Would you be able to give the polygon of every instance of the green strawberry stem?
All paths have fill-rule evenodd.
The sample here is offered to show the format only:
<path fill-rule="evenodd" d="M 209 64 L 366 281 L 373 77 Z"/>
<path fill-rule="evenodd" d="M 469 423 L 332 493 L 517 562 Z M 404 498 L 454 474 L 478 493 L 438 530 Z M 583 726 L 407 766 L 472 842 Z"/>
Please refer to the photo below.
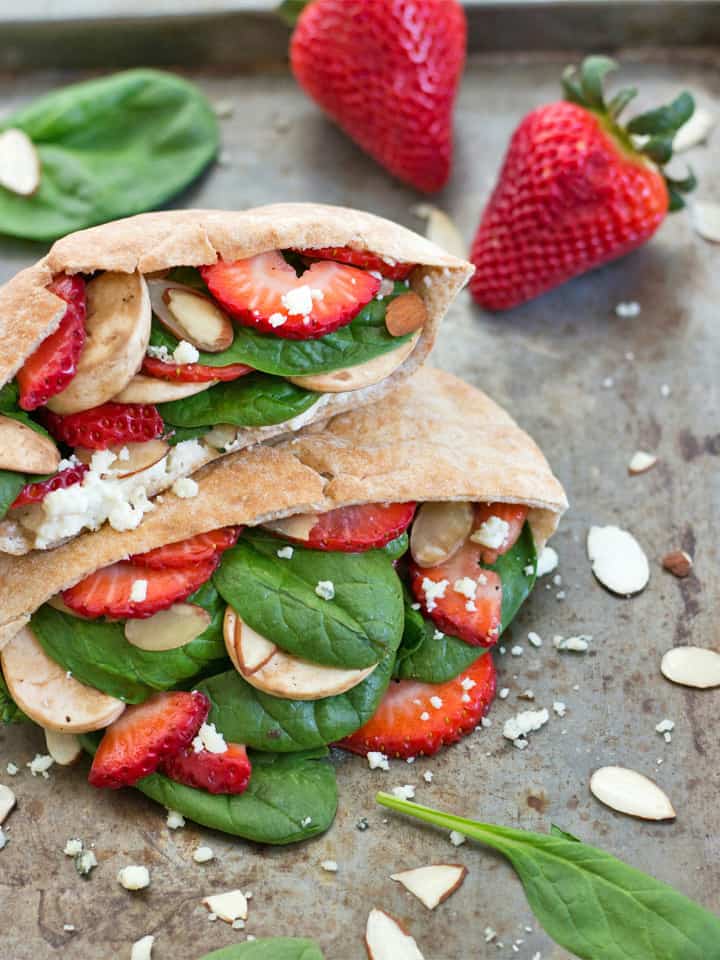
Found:
<path fill-rule="evenodd" d="M 298 19 L 306 6 L 312 1 L 310 0 L 283 0 L 278 7 L 276 13 L 292 28 L 294 28 Z"/>
<path fill-rule="evenodd" d="M 697 181 L 691 168 L 684 179 L 670 178 L 663 169 L 673 156 L 673 140 L 680 127 L 688 121 L 694 112 L 694 101 L 690 92 L 684 91 L 670 104 L 635 116 L 624 126 L 619 123 L 619 115 L 637 94 L 636 88 L 623 88 L 608 101 L 604 97 L 604 82 L 608 73 L 618 68 L 617 62 L 605 56 L 588 56 L 578 69 L 571 65 L 563 71 L 562 84 L 566 99 L 597 114 L 608 132 L 625 152 L 635 155 L 643 155 L 660 168 L 666 182 L 670 198 L 669 210 L 674 211 L 684 207 L 683 195 L 696 187 Z"/>

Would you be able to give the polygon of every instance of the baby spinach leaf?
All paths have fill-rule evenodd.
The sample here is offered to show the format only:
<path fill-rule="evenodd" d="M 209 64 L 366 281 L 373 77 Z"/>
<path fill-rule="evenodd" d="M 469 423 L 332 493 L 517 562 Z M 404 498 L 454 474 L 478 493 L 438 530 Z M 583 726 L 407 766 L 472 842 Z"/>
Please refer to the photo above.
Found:
<path fill-rule="evenodd" d="M 236 547 L 226 552 L 214 577 L 214 582 L 223 597 L 249 626 L 287 652 L 319 664 L 351 668 L 364 668 L 378 662 L 388 649 L 395 650 L 401 637 L 403 618 L 401 585 L 387 554 L 374 550 L 359 554 L 320 551 L 294 546 L 292 559 L 279 559 L 276 552 L 285 542 L 264 532 L 246 531 Z M 315 592 L 320 581 L 332 582 L 334 598 L 326 601 Z"/>
<path fill-rule="evenodd" d="M 457 638 L 446 635 L 436 639 L 436 627 L 431 621 L 424 618 L 420 611 L 413 610 L 408 604 L 405 609 L 405 629 L 393 673 L 393 678 L 433 683 L 443 683 L 456 677 L 488 651 L 472 646 Z"/>
<path fill-rule="evenodd" d="M 0 470 L 0 520 L 5 517 L 10 507 L 28 480 L 24 474 L 6 470 Z"/>
<path fill-rule="evenodd" d="M 242 942 L 230 945 L 205 955 L 201 960 L 323 960 L 323 955 L 319 947 L 310 939 L 274 937 Z"/>
<path fill-rule="evenodd" d="M 386 553 L 391 560 L 397 560 L 407 552 L 409 545 L 409 539 L 408 534 L 404 532 L 381 548 L 384 553 Z"/>
<path fill-rule="evenodd" d="M 304 389 L 283 379 L 260 374 L 250 374 L 233 381 L 221 383 L 202 392 L 186 398 L 157 405 L 164 421 L 174 427 L 211 427 L 220 423 L 227 423 L 240 427 L 258 427 L 283 423 L 306 411 L 316 403 L 320 395 Z"/>
<path fill-rule="evenodd" d="M 531 592 L 536 579 L 537 557 L 531 529 L 526 521 L 519 538 L 510 550 L 499 558 L 495 564 L 485 568 L 496 572 L 501 576 L 503 593 L 501 620 L 501 633 L 505 630 L 514 618 L 522 604 Z M 527 576 L 524 569 L 528 566 L 532 567 L 532 574 Z"/>
<path fill-rule="evenodd" d="M 441 812 L 382 793 L 375 798 L 382 805 L 445 829 L 455 830 L 502 853 L 516 870 L 535 915 L 549 935 L 565 949 L 587 960 L 706 960 L 717 955 L 720 942 L 720 919 L 673 888 L 630 866 L 602 850 L 572 839 L 486 824 Z"/>
<path fill-rule="evenodd" d="M 0 723 L 6 723 L 4 724 L 26 722 L 28 719 L 13 700 L 2 675 L 0 673 Z"/>
<path fill-rule="evenodd" d="M 189 184 L 215 156 L 219 143 L 219 125 L 210 105 L 198 88 L 177 75 L 153 70 L 137 69 L 69 86 L 50 93 L 2 120 L 0 129 L 21 128 L 30 137 L 39 153 L 42 165 L 40 187 L 34 195 L 25 198 L 0 188 L 0 232 L 36 240 L 49 241 L 79 229 L 157 207 Z"/>
<path fill-rule="evenodd" d="M 550 833 L 552 836 L 556 836 L 574 842 L 580 842 L 578 838 L 554 824 L 551 824 Z"/>

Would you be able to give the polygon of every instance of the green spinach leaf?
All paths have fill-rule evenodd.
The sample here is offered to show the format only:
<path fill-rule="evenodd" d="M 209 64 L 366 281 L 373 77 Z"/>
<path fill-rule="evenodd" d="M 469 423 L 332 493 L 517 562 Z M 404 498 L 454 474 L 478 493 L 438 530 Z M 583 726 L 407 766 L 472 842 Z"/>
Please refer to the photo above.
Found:
<path fill-rule="evenodd" d="M 15 723 L 26 722 L 28 719 L 13 700 L 2 675 L 0 673 L 0 723 L 6 724 Z"/>
<path fill-rule="evenodd" d="M 501 577 L 503 596 L 502 600 L 501 633 L 506 629 L 516 615 L 519 609 L 532 590 L 536 579 L 537 557 L 530 525 L 526 522 L 519 538 L 510 550 L 499 558 L 495 564 L 485 568 L 498 573 Z M 533 571 L 531 575 L 527 576 L 524 569 L 530 565 Z"/>
<path fill-rule="evenodd" d="M 409 545 L 409 538 L 408 533 L 404 532 L 384 546 L 382 550 L 388 555 L 391 560 L 397 560 L 407 552 Z"/>
<path fill-rule="evenodd" d="M 323 955 L 320 949 L 312 940 L 302 938 L 289 938 L 275 937 L 242 942 L 222 948 L 204 956 L 201 960 L 323 960 Z"/>
<path fill-rule="evenodd" d="M 548 934 L 565 949 L 587 960 L 706 960 L 720 955 L 720 919 L 676 890 L 599 849 L 573 839 L 486 824 L 444 813 L 382 793 L 375 798 L 382 805 L 445 829 L 455 830 L 503 854 L 516 870 L 534 913 Z"/>
<path fill-rule="evenodd" d="M 28 480 L 25 474 L 15 472 L 6 470 L 0 470 L 0 520 L 5 517 L 10 507 Z"/>
<path fill-rule="evenodd" d="M 0 232 L 36 240 L 49 241 L 79 229 L 157 207 L 188 185 L 215 156 L 219 143 L 219 126 L 212 108 L 198 88 L 177 75 L 153 70 L 137 69 L 69 86 L 48 94 L 3 120 L 0 129 L 19 128 L 25 131 L 37 148 L 42 164 L 40 187 L 34 195 L 25 198 L 0 188 Z"/>
<path fill-rule="evenodd" d="M 464 671 L 481 656 L 486 655 L 487 651 L 470 645 L 455 637 L 444 635 L 440 638 L 435 637 L 437 627 L 429 620 L 424 618 L 420 611 L 413 610 L 406 596 L 405 619 L 405 627 L 393 673 L 393 678 L 431 683 L 443 683 L 452 679 Z"/>
<path fill-rule="evenodd" d="M 375 550 L 359 554 L 320 551 L 294 546 L 292 559 L 278 559 L 277 552 L 286 542 L 263 532 L 246 531 L 236 547 L 226 552 L 213 578 L 219 592 L 249 626 L 287 652 L 322 665 L 352 668 L 364 668 L 378 662 L 389 649 L 395 650 L 399 644 L 403 625 L 402 588 L 389 557 L 383 551 Z M 335 598 L 326 601 L 315 592 L 320 581 L 332 582 Z"/>

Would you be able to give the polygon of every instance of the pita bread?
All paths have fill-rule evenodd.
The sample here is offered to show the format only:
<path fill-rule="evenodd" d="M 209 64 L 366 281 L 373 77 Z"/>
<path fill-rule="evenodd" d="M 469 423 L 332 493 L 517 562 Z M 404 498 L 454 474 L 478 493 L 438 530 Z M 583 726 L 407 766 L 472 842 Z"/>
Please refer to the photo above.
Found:
<path fill-rule="evenodd" d="M 313 426 L 274 446 L 258 446 L 240 455 L 232 454 L 196 473 L 200 493 L 190 501 L 167 493 L 138 529 L 123 534 L 106 527 L 96 533 L 83 535 L 52 551 L 33 553 L 23 558 L 0 558 L 0 647 L 26 623 L 34 610 L 59 591 L 68 588 L 93 571 L 121 559 L 208 530 L 231 524 L 257 524 L 298 513 L 321 512 L 356 503 L 386 501 L 468 500 L 517 502 L 530 505 L 529 519 L 538 548 L 552 535 L 567 504 L 565 493 L 536 444 L 499 406 L 478 390 L 447 373 L 425 368 L 398 390 L 371 406 L 335 417 L 323 427 Z"/>
<path fill-rule="evenodd" d="M 0 337 L 5 348 L 0 356 L 0 386 L 10 380 L 37 346 L 59 326 L 66 304 L 45 288 L 57 273 L 91 273 L 100 270 L 149 273 L 177 266 L 196 266 L 249 257 L 268 250 L 343 246 L 372 251 L 392 260 L 417 263 L 410 285 L 424 300 L 429 315 L 411 354 L 394 372 L 379 383 L 359 390 L 320 395 L 320 399 L 304 414 L 282 424 L 239 431 L 233 451 L 246 448 L 383 397 L 420 367 L 434 344 L 441 319 L 474 270 L 472 265 L 451 255 L 412 231 L 372 214 L 323 204 L 285 203 L 236 212 L 213 210 L 166 211 L 139 215 L 74 233 L 55 243 L 45 258 L 0 287 Z M 20 555 L 35 547 L 35 535 L 15 521 L 0 521 L 0 551 Z M 223 455 L 206 446 L 206 455 L 198 467 Z M 150 497 L 172 484 L 174 477 L 147 492 Z"/>

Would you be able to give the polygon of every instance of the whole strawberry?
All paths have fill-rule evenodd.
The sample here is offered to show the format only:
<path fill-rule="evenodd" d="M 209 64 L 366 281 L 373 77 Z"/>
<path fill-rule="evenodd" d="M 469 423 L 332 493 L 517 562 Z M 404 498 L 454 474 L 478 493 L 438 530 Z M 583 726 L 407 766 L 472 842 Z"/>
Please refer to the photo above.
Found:
<path fill-rule="evenodd" d="M 691 116 L 695 105 L 689 93 L 682 93 L 671 105 L 635 117 L 625 128 L 617 122 L 620 113 L 637 91 L 623 89 L 606 104 L 602 87 L 605 74 L 618 65 L 604 57 L 587 57 L 578 76 L 572 67 L 562 77 L 567 100 L 536 108 L 522 120 L 512 137 L 496 187 L 485 210 L 473 244 L 471 258 L 477 269 L 469 285 L 475 301 L 490 310 L 503 310 L 525 302 L 578 275 L 640 247 L 653 235 L 669 211 L 683 206 L 681 195 L 696 186 L 692 173 L 684 181 L 671 181 L 661 170 L 672 154 L 672 139 L 679 128 Z"/>
<path fill-rule="evenodd" d="M 425 192 L 438 191 L 448 180 L 452 157 L 452 110 L 465 56 L 466 34 L 465 15 L 458 0 L 312 0 L 301 13 L 290 46 L 291 69 L 300 85 L 353 140 L 398 178 Z"/>

